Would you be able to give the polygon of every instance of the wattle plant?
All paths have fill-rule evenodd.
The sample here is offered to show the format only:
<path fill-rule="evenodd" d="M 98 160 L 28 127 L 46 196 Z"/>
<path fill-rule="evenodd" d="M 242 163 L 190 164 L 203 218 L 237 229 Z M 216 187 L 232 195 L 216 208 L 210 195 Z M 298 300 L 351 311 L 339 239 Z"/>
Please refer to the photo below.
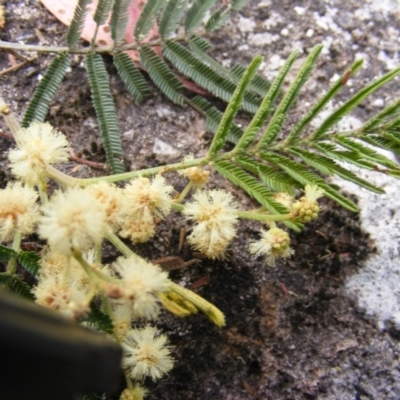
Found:
<path fill-rule="evenodd" d="M 318 198 L 326 196 L 354 213 L 359 208 L 327 179 L 335 175 L 377 193 L 385 192 L 348 169 L 347 164 L 399 177 L 400 166 L 378 151 L 384 148 L 400 155 L 400 100 L 395 101 L 355 130 L 340 131 L 337 123 L 368 97 L 400 73 L 400 68 L 386 74 L 362 88 L 318 124 L 317 117 L 362 66 L 362 60 L 355 61 L 299 118 L 293 127 L 287 128 L 286 120 L 304 85 L 311 76 L 323 46 L 312 48 L 286 91 L 283 86 L 298 55 L 296 51 L 291 54 L 273 81 L 269 82 L 257 73 L 263 57 L 256 56 L 247 68 L 239 65 L 227 70 L 206 53 L 211 45 L 197 33 L 206 15 L 212 11 L 204 26 L 204 32 L 215 30 L 227 20 L 230 11 L 239 10 L 246 1 L 233 1 L 227 6 L 215 9 L 215 1 L 148 0 L 130 33 L 135 41 L 125 44 L 129 0 L 99 1 L 94 17 L 96 28 L 89 48 L 77 47 L 89 1 L 80 0 L 67 35 L 67 47 L 47 50 L 57 53 L 28 106 L 21 127 L 8 106 L 0 98 L 0 109 L 16 141 L 16 148 L 9 152 L 11 170 L 21 183 L 11 184 L 2 192 L 2 199 L 12 199 L 0 203 L 0 239 L 8 245 L 0 247 L 0 260 L 7 262 L 7 271 L 0 274 L 0 282 L 19 294 L 51 307 L 55 304 L 66 315 L 114 337 L 125 349 L 124 367 L 128 389 L 120 398 L 143 398 L 146 390 L 132 383 L 148 376 L 155 380 L 170 370 L 173 364 L 166 339 L 152 328 L 132 329 L 132 322 L 140 318 L 155 318 L 160 305 L 182 318 L 201 311 L 220 328 L 225 324 L 224 315 L 219 309 L 191 291 L 172 282 L 164 271 L 135 254 L 121 237 L 135 244 L 149 240 L 157 233 L 157 222 L 172 212 L 181 212 L 194 227 L 187 239 L 191 246 L 211 259 L 223 259 L 241 218 L 259 221 L 267 226 L 260 231 L 260 239 L 249 243 L 249 252 L 265 258 L 266 264 L 274 266 L 277 260 L 291 257 L 290 234 L 282 228 L 299 231 L 319 214 Z M 108 75 L 101 54 L 111 51 L 119 75 L 136 102 L 141 103 L 150 93 L 146 75 L 172 101 L 179 105 L 188 104 L 205 115 L 208 128 L 214 135 L 206 156 L 196 159 L 189 155 L 177 163 L 124 173 L 123 154 Z M 74 53 L 85 54 L 88 79 L 111 174 L 100 178 L 78 179 L 64 174 L 50 164 L 67 160 L 68 143 L 44 121 L 52 98 L 61 84 Z M 232 194 L 219 189 L 205 190 L 212 168 L 256 200 L 260 206 L 253 210 L 241 210 Z M 40 255 L 21 251 L 21 238 L 36 231 L 47 243 L 48 249 Z M 100 245 L 106 239 L 124 255 L 111 265 L 103 265 Z M 176 196 L 172 196 L 174 189 L 162 175 L 167 172 L 178 172 L 189 180 L 186 188 Z M 109 17 L 113 46 L 96 46 L 96 33 Z M 185 92 L 185 87 L 200 88 L 228 103 L 222 112 L 203 96 Z M 18 274 L 18 264 L 38 279 L 33 290 Z M 246 128 L 235 124 L 235 118 L 241 109 L 251 116 Z M 51 179 L 62 187 L 49 196 L 47 183 Z M 159 38 L 149 41 L 145 39 L 151 29 L 159 32 Z M 20 45 L 1 42 L 0 48 L 24 48 Z M 152 352 L 155 362 L 151 366 L 145 356 L 146 352 Z M 18 200 L 23 197 L 27 203 L 22 209 Z M 123 188 L 112 183 L 128 181 Z M 190 200 L 185 200 L 191 191 L 195 192 Z M 47 305 L 48 295 L 54 300 Z"/>

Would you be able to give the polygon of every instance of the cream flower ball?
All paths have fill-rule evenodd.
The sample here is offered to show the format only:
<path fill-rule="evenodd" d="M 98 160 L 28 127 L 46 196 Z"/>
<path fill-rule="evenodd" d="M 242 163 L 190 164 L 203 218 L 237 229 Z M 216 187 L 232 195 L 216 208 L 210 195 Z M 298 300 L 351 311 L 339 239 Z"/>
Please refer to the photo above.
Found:
<path fill-rule="evenodd" d="M 57 131 L 48 123 L 42 123 L 34 121 L 28 128 L 21 129 L 16 136 L 17 148 L 10 150 L 8 156 L 10 163 L 12 173 L 23 181 L 31 185 L 37 185 L 47 180 L 46 173 L 46 167 L 51 164 L 61 163 L 67 161 L 69 156 L 69 143 L 63 134 Z"/>
<path fill-rule="evenodd" d="M 100 244 L 106 232 L 107 227 L 105 210 L 97 205 L 95 196 L 87 190 L 78 188 L 71 188 L 64 192 L 59 191 L 54 194 L 48 203 L 42 208 L 43 216 L 40 222 L 38 231 L 40 236 L 47 241 L 51 249 L 56 252 L 69 256 L 76 252 L 80 253 L 88 250 L 96 244 Z"/>

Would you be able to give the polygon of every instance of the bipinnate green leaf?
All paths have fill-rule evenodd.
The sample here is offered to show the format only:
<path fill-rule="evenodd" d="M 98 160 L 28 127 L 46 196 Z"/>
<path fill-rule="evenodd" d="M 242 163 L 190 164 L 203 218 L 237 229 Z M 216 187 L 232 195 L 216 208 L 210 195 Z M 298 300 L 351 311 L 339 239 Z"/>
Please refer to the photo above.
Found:
<path fill-rule="evenodd" d="M 220 9 L 214 12 L 207 21 L 205 27 L 206 32 L 211 32 L 220 28 L 224 25 L 229 18 L 229 12 L 228 14 L 229 9 L 228 8 L 224 10 Z"/>
<path fill-rule="evenodd" d="M 31 288 L 27 283 L 17 276 L 15 275 L 3 272 L 4 273 L 0 273 L 0 285 L 6 286 L 8 288 L 13 292 L 17 294 L 21 297 L 31 300 L 34 300 L 34 296 L 31 292 Z"/>
<path fill-rule="evenodd" d="M 26 270 L 32 274 L 36 275 L 40 267 L 39 263 L 40 259 L 39 255 L 33 252 L 23 251 L 17 252 L 11 248 L 1 245 L 0 246 L 0 261 L 5 262 L 9 261 L 13 257 L 17 259 L 18 263 Z"/>
<path fill-rule="evenodd" d="M 400 141 L 394 136 L 388 133 L 384 132 L 383 136 L 373 135 L 364 135 L 359 138 L 361 140 L 374 146 L 391 151 L 397 154 L 400 154 Z"/>
<path fill-rule="evenodd" d="M 137 43 L 144 39 L 151 29 L 156 21 L 157 15 L 160 9 L 163 5 L 166 0 L 147 0 L 143 8 L 135 26 L 134 33 Z"/>
<path fill-rule="evenodd" d="M 213 165 L 217 171 L 258 201 L 263 206 L 270 212 L 273 214 L 287 214 L 290 212 L 281 204 L 273 199 L 273 193 L 270 191 L 255 178 L 247 173 L 241 168 L 233 163 L 226 161 L 221 160 L 213 162 Z M 290 228 L 298 231 L 299 229 L 296 224 L 289 221 L 283 221 Z"/>
<path fill-rule="evenodd" d="M 330 198 L 347 209 L 354 212 L 358 212 L 359 210 L 356 204 L 340 194 L 333 186 L 326 183 L 325 180 L 299 163 L 286 157 L 270 152 L 260 152 L 259 155 L 262 159 L 283 170 L 303 186 L 309 184 L 318 186 L 324 190 L 324 195 Z"/>
<path fill-rule="evenodd" d="M 323 142 L 315 142 L 310 145 L 317 150 L 329 157 L 335 160 L 347 162 L 354 165 L 365 169 L 372 170 L 377 168 L 376 164 L 369 161 L 364 160 L 361 154 L 355 151 L 339 150 L 337 145 L 331 143 Z"/>
<path fill-rule="evenodd" d="M 191 99 L 191 103 L 197 108 L 204 112 L 206 115 L 206 127 L 214 134 L 217 130 L 223 115 L 223 113 L 221 112 L 210 103 L 202 97 L 196 96 Z M 234 123 L 232 124 L 227 137 L 227 141 L 229 141 L 236 144 L 244 132 L 239 126 Z"/>
<path fill-rule="evenodd" d="M 254 77 L 263 58 L 260 56 L 256 56 L 250 64 L 235 90 L 230 101 L 227 106 L 220 123 L 217 131 L 210 146 L 208 154 L 211 156 L 217 153 L 225 143 L 234 119 L 242 104 L 246 89 L 248 85 Z"/>
<path fill-rule="evenodd" d="M 229 18 L 229 14 L 231 10 L 239 11 L 247 2 L 249 0 L 235 0 L 230 3 L 224 3 L 222 7 L 213 13 L 208 19 L 205 26 L 205 31 L 210 32 L 216 30 L 223 26 Z"/>
<path fill-rule="evenodd" d="M 76 6 L 74 11 L 74 15 L 70 25 L 67 33 L 66 40 L 68 47 L 74 47 L 78 43 L 84 23 L 86 15 L 88 11 L 87 6 L 93 1 L 89 0 L 79 0 Z"/>
<path fill-rule="evenodd" d="M 378 153 L 370 147 L 365 145 L 360 142 L 350 138 L 338 135 L 337 135 L 336 139 L 339 144 L 344 147 L 350 150 L 356 151 L 356 152 L 360 153 L 365 160 L 373 162 L 378 163 L 390 169 L 399 170 L 400 166 L 395 162 L 391 160 L 383 155 Z"/>
<path fill-rule="evenodd" d="M 113 101 L 109 84 L 109 79 L 102 57 L 98 54 L 90 53 L 87 57 L 87 68 L 90 86 L 92 93 L 92 97 L 101 133 L 104 146 L 106 152 L 107 160 L 113 174 L 123 173 L 125 169 L 121 161 L 123 154 L 121 141 L 117 121 L 115 106 Z"/>
<path fill-rule="evenodd" d="M 255 115 L 237 145 L 235 151 L 243 150 L 252 144 L 258 131 L 264 123 L 272 109 L 272 105 L 278 95 L 282 84 L 286 76 L 294 62 L 299 52 L 295 51 L 288 58 L 271 85 Z M 280 125 L 274 127 L 276 129 L 280 129 L 283 118 L 276 118 L 276 122 Z"/>
<path fill-rule="evenodd" d="M 364 88 L 359 91 L 350 99 L 338 108 L 329 116 L 325 120 L 314 132 L 311 139 L 314 140 L 320 139 L 336 124 L 340 121 L 340 119 L 351 111 L 367 97 L 381 87 L 387 83 L 400 73 L 400 68 L 398 68 L 392 71 L 391 71 Z"/>
<path fill-rule="evenodd" d="M 192 34 L 189 38 L 188 42 L 189 46 L 193 51 L 195 48 L 202 52 L 205 52 L 211 49 L 211 43 L 203 37 Z M 202 57 L 203 53 L 201 53 Z M 208 58 L 207 61 L 208 63 Z"/>
<path fill-rule="evenodd" d="M 192 35 L 188 41 L 189 48 L 196 57 L 220 75 L 237 84 L 240 78 L 236 80 L 236 76 L 233 75 L 230 70 L 224 67 L 217 61 L 205 52 L 211 48 L 210 43 L 204 39 L 196 35 Z M 243 67 L 244 71 L 246 69 Z"/>
<path fill-rule="evenodd" d="M 162 14 L 160 21 L 159 27 L 159 31 L 161 38 L 165 40 L 169 38 L 174 35 L 181 19 L 185 11 L 188 0 L 169 0 Z"/>
<path fill-rule="evenodd" d="M 246 170 L 259 177 L 264 184 L 267 185 L 270 190 L 276 192 L 285 192 L 290 194 L 294 194 L 294 188 L 298 187 L 299 189 L 301 186 L 294 179 L 284 172 L 273 167 L 265 165 L 255 160 L 250 157 L 245 155 L 240 156 L 235 158 L 235 163 Z"/>
<path fill-rule="evenodd" d="M 256 199 L 259 203 L 267 208 L 271 213 L 278 214 L 285 214 L 289 212 L 283 205 L 273 199 L 273 193 L 269 191 L 266 187 L 261 184 L 252 176 L 247 173 L 240 167 L 230 162 L 221 160 L 213 162 L 213 165 L 217 171 L 248 193 L 252 197 Z"/>
<path fill-rule="evenodd" d="M 215 0 L 195 0 L 192 5 L 187 12 L 184 24 L 186 32 L 189 33 L 193 32 L 194 30 L 198 28 L 207 12 L 212 8 L 215 3 Z"/>
<path fill-rule="evenodd" d="M 93 19 L 98 25 L 104 25 L 110 13 L 113 6 L 114 0 L 99 0 L 97 5 Z"/>
<path fill-rule="evenodd" d="M 40 268 L 40 263 L 41 257 L 37 254 L 35 252 L 25 251 L 20 251 L 17 255 L 17 260 L 20 265 L 27 271 L 31 273 L 32 275 L 36 276 Z"/>
<path fill-rule="evenodd" d="M 47 114 L 49 107 L 51 101 L 66 73 L 70 62 L 70 57 L 67 53 L 62 53 L 54 58 L 35 91 L 31 100 L 26 110 L 23 118 L 22 125 L 25 128 L 29 126 L 31 122 L 36 121 L 43 122 Z"/>
<path fill-rule="evenodd" d="M 105 333 L 109 335 L 113 335 L 114 331 L 114 327 L 111 318 L 106 314 L 101 311 L 97 304 L 96 305 L 93 301 L 90 306 L 90 312 L 86 318 L 85 317 L 85 321 L 89 323 L 91 327 L 97 330 Z"/>
<path fill-rule="evenodd" d="M 305 115 L 298 123 L 290 133 L 284 142 L 288 145 L 291 144 L 297 140 L 306 126 L 312 121 L 327 104 L 346 84 L 349 79 L 360 69 L 363 63 L 362 59 L 355 61 L 329 89 L 316 103 Z"/>
<path fill-rule="evenodd" d="M 148 46 L 142 46 L 139 51 L 142 64 L 145 67 L 156 86 L 171 100 L 175 103 L 180 105 L 184 105 L 184 97 L 178 92 L 184 88 L 181 83 L 172 72 L 164 61 Z"/>
<path fill-rule="evenodd" d="M 164 44 L 164 56 L 169 59 L 178 70 L 179 71 L 193 80 L 198 85 L 206 89 L 216 96 L 228 102 L 235 90 L 236 86 L 232 81 L 221 75 L 202 61 L 193 55 L 191 51 L 175 41 L 169 40 Z M 259 100 L 251 93 L 248 92 L 244 94 L 243 109 L 250 112 L 255 112 L 260 104 Z"/>
<path fill-rule="evenodd" d="M 375 193 L 384 194 L 385 192 L 384 190 L 355 175 L 354 173 L 344 168 L 336 163 L 332 160 L 324 156 L 313 153 L 302 149 L 296 148 L 290 148 L 286 150 L 292 154 L 293 154 L 302 158 L 304 162 L 314 168 L 320 172 L 329 176 L 336 175 L 346 180 L 350 181 Z"/>
<path fill-rule="evenodd" d="M 268 91 L 271 86 L 271 82 L 264 77 L 258 74 L 254 77 L 253 81 L 249 85 L 248 89 L 264 98 Z M 237 84 L 240 80 L 242 76 L 246 69 L 245 67 L 239 64 L 235 64 L 230 70 L 225 69 L 228 71 L 228 76 Z M 208 59 L 207 62 L 208 64 Z"/>
<path fill-rule="evenodd" d="M 11 248 L 8 247 L 0 244 L 0 262 L 6 262 L 10 260 L 11 258 L 16 256 L 17 254 L 17 252 Z"/>
<path fill-rule="evenodd" d="M 295 79 L 285 94 L 278 107 L 271 119 L 259 142 L 258 148 L 265 148 L 274 141 L 279 133 L 278 126 L 282 126 L 287 115 L 288 111 L 293 104 L 298 95 L 300 90 L 309 77 L 315 66 L 316 61 L 322 49 L 322 45 L 318 45 L 313 48 L 300 69 Z"/>
<path fill-rule="evenodd" d="M 116 52 L 113 60 L 116 67 L 121 78 L 124 82 L 128 90 L 136 102 L 140 103 L 147 97 L 151 95 L 150 89 L 147 83 L 139 69 L 135 66 L 131 59 L 126 53 L 120 52 Z"/>
<path fill-rule="evenodd" d="M 381 131 L 382 130 L 389 129 L 390 121 L 397 121 L 400 125 L 400 115 L 399 117 L 400 109 L 400 100 L 398 100 L 387 107 L 380 112 L 375 115 L 362 126 L 361 130 L 366 133 L 376 133 L 377 130 Z"/>
<path fill-rule="evenodd" d="M 115 44 L 118 45 L 123 44 L 125 35 L 128 21 L 128 7 L 132 0 L 115 0 L 112 11 L 110 25 L 112 38 Z"/>

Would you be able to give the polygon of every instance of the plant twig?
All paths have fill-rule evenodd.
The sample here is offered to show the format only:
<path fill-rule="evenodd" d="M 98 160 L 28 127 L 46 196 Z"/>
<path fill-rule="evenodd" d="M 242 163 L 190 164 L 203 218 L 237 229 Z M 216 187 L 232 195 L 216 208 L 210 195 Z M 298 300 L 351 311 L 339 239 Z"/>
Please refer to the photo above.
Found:
<path fill-rule="evenodd" d="M 52 46 L 40 45 L 22 44 L 3 41 L 0 41 L 0 49 L 10 50 L 31 51 L 43 53 L 61 53 L 65 52 L 73 54 L 86 54 L 94 52 L 97 53 L 109 53 L 113 52 L 117 50 L 123 51 L 128 50 L 138 49 L 139 46 L 135 43 L 132 43 L 120 46 L 113 45 L 109 46 L 100 46 L 92 48 L 90 47 L 82 47 L 72 48 L 65 46 Z M 159 46 L 162 44 L 158 39 L 145 44 L 148 46 Z"/>
<path fill-rule="evenodd" d="M 19 69 L 20 68 L 24 66 L 30 62 L 32 61 L 30 60 L 26 60 L 14 66 L 7 68 L 2 71 L 0 71 L 0 77 L 5 75 L 9 73 Z"/>
<path fill-rule="evenodd" d="M 106 164 L 100 163 L 95 162 L 81 158 L 75 155 L 74 151 L 71 148 L 69 158 L 70 160 L 80 164 L 87 165 L 92 168 L 100 170 L 106 170 L 107 168 Z"/>

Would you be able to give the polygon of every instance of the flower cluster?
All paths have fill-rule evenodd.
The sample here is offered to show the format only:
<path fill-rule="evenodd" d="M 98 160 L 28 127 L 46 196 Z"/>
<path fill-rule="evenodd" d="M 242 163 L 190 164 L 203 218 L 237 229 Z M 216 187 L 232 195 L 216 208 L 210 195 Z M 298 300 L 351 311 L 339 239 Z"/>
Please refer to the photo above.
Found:
<path fill-rule="evenodd" d="M 28 127 L 19 131 L 16 138 L 17 148 L 10 151 L 8 155 L 11 165 L 11 169 L 14 175 L 23 181 L 31 185 L 38 185 L 47 181 L 46 168 L 49 164 L 61 163 L 68 160 L 69 150 L 69 144 L 64 135 L 57 131 L 55 131 L 51 125 L 47 123 L 34 122 Z"/>
<path fill-rule="evenodd" d="M 171 193 L 173 190 L 173 186 L 167 184 L 165 179 L 160 175 L 156 175 L 151 182 L 148 178 L 141 178 L 131 181 L 123 190 L 125 200 L 123 212 L 124 216 L 120 234 L 123 237 L 128 237 L 134 242 L 144 242 L 151 238 L 155 232 L 155 224 L 157 218 L 163 218 L 170 212 L 172 203 Z"/>
<path fill-rule="evenodd" d="M 158 335 L 157 330 L 152 327 L 148 326 L 142 329 L 132 329 L 126 336 L 122 345 L 124 349 L 125 354 L 123 366 L 129 370 L 130 376 L 134 379 L 142 380 L 145 376 L 150 376 L 153 380 L 157 380 L 172 369 L 174 363 L 170 353 L 170 348 L 167 344 L 168 340 L 165 335 Z"/>
<path fill-rule="evenodd" d="M 146 395 L 147 395 L 148 391 L 147 389 L 139 385 L 135 385 L 132 389 L 128 388 L 127 388 L 121 393 L 120 398 L 119 400 L 143 400 Z"/>
<path fill-rule="evenodd" d="M 85 189 L 75 188 L 71 188 L 64 192 L 58 191 L 54 194 L 48 204 L 42 207 L 43 215 L 38 231 L 41 237 L 45 239 L 53 250 L 62 254 L 71 255 L 89 250 L 96 244 L 100 244 L 104 236 L 106 228 L 106 215 L 104 209 L 98 206 L 95 196 Z"/>
<path fill-rule="evenodd" d="M 5 241 L 11 241 L 16 234 L 25 235 L 32 233 L 39 218 L 39 208 L 36 203 L 37 201 L 38 195 L 36 191 L 19 183 L 9 183 L 6 188 L 0 191 L 0 240 Z"/>
<path fill-rule="evenodd" d="M 212 190 L 210 191 L 200 191 L 195 193 L 193 197 L 194 201 L 190 203 L 186 204 L 183 214 L 186 215 L 187 219 L 196 221 L 197 225 L 193 229 L 191 234 L 187 240 L 198 250 L 212 259 L 222 258 L 229 243 L 235 236 L 237 230 L 233 227 L 237 221 L 237 206 L 233 199 L 232 195 L 222 190 Z"/>
<path fill-rule="evenodd" d="M 187 177 L 196 189 L 199 189 L 205 186 L 209 179 L 210 173 L 210 171 L 204 169 L 196 166 L 197 167 L 192 167 L 179 171 L 179 174 Z M 190 154 L 183 159 L 183 162 L 187 162 L 193 160 L 194 158 L 192 154 Z"/>
<path fill-rule="evenodd" d="M 289 246 L 290 242 L 290 238 L 287 232 L 274 226 L 267 231 L 265 230 L 261 230 L 261 240 L 252 242 L 249 247 L 251 253 L 255 254 L 257 256 L 263 255 L 266 257 L 266 261 L 267 265 L 271 266 L 275 266 L 275 261 L 277 257 L 286 258 L 290 257 L 293 251 Z"/>
<path fill-rule="evenodd" d="M 138 257 L 136 258 L 119 258 L 114 265 L 115 269 L 121 277 L 123 284 L 123 297 L 132 301 L 132 314 L 131 318 L 138 318 L 142 317 L 149 318 L 153 318 L 157 316 L 158 310 L 158 300 L 156 296 L 156 292 L 163 292 L 167 290 L 169 286 L 168 274 L 164 272 L 157 266 L 147 262 L 143 259 Z"/>
<path fill-rule="evenodd" d="M 287 215 L 272 215 L 263 208 L 253 211 L 241 211 L 231 194 L 223 190 L 203 190 L 211 173 L 197 165 L 179 172 L 191 181 L 174 201 L 172 195 L 174 189 L 160 173 L 151 178 L 141 177 L 128 181 L 124 188 L 100 180 L 82 188 L 76 187 L 67 180 L 64 189 L 55 190 L 49 199 L 45 189 L 49 171 L 56 171 L 49 165 L 66 161 L 68 157 L 68 141 L 48 124 L 33 122 L 29 128 L 20 130 L 16 136 L 17 147 L 9 152 L 12 172 L 22 183 L 11 183 L 0 192 L 0 240 L 19 244 L 20 237 L 33 233 L 36 227 L 39 235 L 48 245 L 42 255 L 39 281 L 32 291 L 38 303 L 79 321 L 90 313 L 93 300 L 101 302 L 103 311 L 112 319 L 114 335 L 124 348 L 123 366 L 133 381 L 143 380 L 147 376 L 155 381 L 172 369 L 174 363 L 166 336 L 158 334 L 155 328 L 132 329 L 132 324 L 139 319 L 153 319 L 158 316 L 161 304 L 176 315 L 185 316 L 202 311 L 218 326 L 224 326 L 225 318 L 221 311 L 196 294 L 170 281 L 167 272 L 133 253 L 118 237 L 128 238 L 134 243 L 148 241 L 155 233 L 158 222 L 169 214 L 172 208 L 179 210 L 193 226 L 187 242 L 212 260 L 224 258 L 228 247 L 235 236 L 238 218 L 247 218 L 268 223 L 269 230 L 261 229 L 259 240 L 250 242 L 249 249 L 252 254 L 265 257 L 266 264 L 274 266 L 278 258 L 288 258 L 293 254 L 288 233 L 277 227 L 275 221 L 285 218 L 304 223 L 316 218 L 320 209 L 317 202 L 324 192 L 315 185 L 306 185 L 304 196 L 297 200 L 285 193 L 276 193 L 273 198 L 288 209 Z M 102 265 L 100 251 L 105 237 L 125 255 L 108 265 Z M 145 396 L 147 390 L 135 384 L 121 394 L 122 400 L 140 400 Z M 194 186 L 195 190 L 191 201 L 182 204 L 183 199 Z M 190 156 L 183 161 L 189 162 L 194 158 Z M 38 205 L 39 193 L 43 206 Z"/>
<path fill-rule="evenodd" d="M 296 218 L 301 222 L 305 223 L 310 221 L 316 219 L 320 210 L 317 201 L 324 193 L 323 189 L 319 188 L 318 186 L 312 185 L 305 185 L 305 196 L 301 197 L 298 201 L 292 204 L 292 215 Z"/>

